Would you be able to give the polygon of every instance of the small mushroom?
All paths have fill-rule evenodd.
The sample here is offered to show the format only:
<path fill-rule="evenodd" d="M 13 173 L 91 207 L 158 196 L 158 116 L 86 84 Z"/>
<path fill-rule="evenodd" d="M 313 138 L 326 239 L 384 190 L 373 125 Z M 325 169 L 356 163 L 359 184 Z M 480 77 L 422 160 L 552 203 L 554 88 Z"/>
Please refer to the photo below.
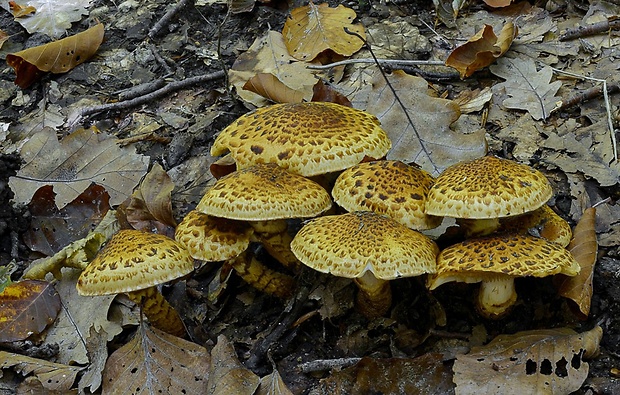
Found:
<path fill-rule="evenodd" d="M 451 166 L 438 176 L 430 190 L 426 204 L 426 214 L 431 215 L 457 218 L 457 223 L 466 228 L 466 237 L 490 234 L 499 227 L 499 218 L 513 216 L 536 210 L 547 202 L 553 194 L 549 181 L 542 173 L 526 165 L 493 156 L 487 156 L 470 161 L 462 162 Z"/>
<path fill-rule="evenodd" d="M 517 299 L 514 283 L 514 278 L 527 276 L 542 277 L 558 274 L 573 276 L 579 273 L 580 267 L 569 251 L 558 244 L 534 236 L 518 234 L 508 235 L 504 234 L 466 240 L 442 250 L 437 259 L 437 272 L 428 279 L 427 286 L 432 290 L 445 283 L 453 281 L 469 283 L 482 282 L 477 300 L 477 308 L 482 315 L 491 319 L 498 319 L 505 315 Z"/>
<path fill-rule="evenodd" d="M 314 217 L 328 210 L 332 206 L 331 198 L 325 189 L 318 184 L 302 176 L 288 172 L 273 163 L 256 165 L 236 171 L 218 180 L 205 194 L 197 206 L 195 210 L 211 216 L 247 222 L 254 230 L 254 237 L 263 244 L 269 253 L 286 266 L 293 267 L 300 264 L 290 251 L 290 243 L 292 239 L 287 230 L 287 219 L 306 218 Z M 267 282 L 271 272 L 252 256 L 240 256 L 235 267 L 247 273 L 245 280 L 253 285 L 252 275 L 261 274 Z"/>
<path fill-rule="evenodd" d="M 144 313 L 154 327 L 181 337 L 187 332 L 177 312 L 163 297 L 155 286 L 182 277 L 194 270 L 194 262 L 188 251 L 172 239 L 162 235 L 133 230 L 119 230 L 80 275 L 76 287 L 79 294 L 83 296 L 95 296 L 124 293 L 134 302 L 141 305 Z"/>
<path fill-rule="evenodd" d="M 422 234 L 403 225 L 388 217 L 371 212 L 355 212 L 346 214 L 320 217 L 305 224 L 291 242 L 291 250 L 300 261 L 314 270 L 342 277 L 353 278 L 359 289 L 357 300 L 357 307 L 367 318 L 374 318 L 385 314 L 390 309 L 392 297 L 389 281 L 396 278 L 416 276 L 435 272 L 435 259 L 439 249 L 434 242 Z"/>
<path fill-rule="evenodd" d="M 254 257 L 247 253 L 254 231 L 246 222 L 232 220 L 210 216 L 193 209 L 188 213 L 177 227 L 175 233 L 175 239 L 189 251 L 193 258 L 207 262 L 224 261 L 233 267 L 240 277 L 260 291 L 283 298 L 289 297 L 294 284 L 294 279 L 290 276 L 271 269 L 263 265 Z"/>
<path fill-rule="evenodd" d="M 504 218 L 500 220 L 500 226 L 497 232 L 504 233 L 527 233 L 544 238 L 548 240 L 559 244 L 566 248 L 572 239 L 572 231 L 569 223 L 557 214 L 546 204 L 540 208 L 528 213 L 518 216 Z"/>
<path fill-rule="evenodd" d="M 391 142 L 376 117 L 363 111 L 333 103 L 319 102 L 278 104 L 258 109 L 239 118 L 220 133 L 212 145 L 211 152 L 212 156 L 220 156 L 230 152 L 239 170 L 260 163 L 275 163 L 293 173 L 309 177 L 342 170 L 361 162 L 366 157 L 378 159 L 386 155 L 391 146 Z"/>
<path fill-rule="evenodd" d="M 332 195 L 336 203 L 349 212 L 358 211 L 371 211 L 389 216 L 398 222 L 412 229 L 419 230 L 424 230 L 437 227 L 444 217 L 431 216 L 424 214 L 426 199 L 430 188 L 434 182 L 434 178 L 424 170 L 406 164 L 400 161 L 388 160 L 360 163 L 342 172 L 338 177 L 332 190 Z"/>

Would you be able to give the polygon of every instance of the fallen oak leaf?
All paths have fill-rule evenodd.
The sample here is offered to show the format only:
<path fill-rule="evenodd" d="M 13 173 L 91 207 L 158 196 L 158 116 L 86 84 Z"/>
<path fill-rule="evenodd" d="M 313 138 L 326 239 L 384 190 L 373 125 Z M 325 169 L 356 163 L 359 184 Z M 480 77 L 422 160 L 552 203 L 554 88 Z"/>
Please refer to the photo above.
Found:
<path fill-rule="evenodd" d="M 16 77 L 15 84 L 24 89 L 28 87 L 46 72 L 56 73 L 64 73 L 72 69 L 87 60 L 95 54 L 103 40 L 104 32 L 103 24 L 99 23 L 85 31 L 63 39 L 27 49 L 13 54 L 7 54 L 6 59 L 7 63 L 16 71 Z"/>
<path fill-rule="evenodd" d="M 304 98 L 304 92 L 290 88 L 271 73 L 258 73 L 243 85 L 243 89 L 250 91 L 262 96 L 275 103 L 295 103 L 302 102 Z"/>
<path fill-rule="evenodd" d="M 578 308 L 578 314 L 582 319 L 586 319 L 589 314 L 591 301 L 593 290 L 593 280 L 594 268 L 597 258 L 598 245 L 595 228 L 596 222 L 596 208 L 586 208 L 573 233 L 573 237 L 567 248 L 581 267 L 581 271 L 577 276 L 571 277 L 560 275 L 556 277 L 556 286 L 560 295 L 574 302 Z"/>
<path fill-rule="evenodd" d="M 78 373 L 84 369 L 83 367 L 65 365 L 44 360 L 30 357 L 15 353 L 0 351 L 0 369 L 12 368 L 18 373 L 25 375 L 33 373 L 47 391 L 59 391 L 59 393 L 68 393 L 72 386 Z"/>
<path fill-rule="evenodd" d="M 459 71 L 461 78 L 469 77 L 476 71 L 488 66 L 494 62 L 506 52 L 510 47 L 518 32 L 518 28 L 512 22 L 508 22 L 502 29 L 498 37 L 496 36 L 491 25 L 486 25 L 465 43 L 452 51 L 446 60 L 446 65 L 454 68 Z"/>

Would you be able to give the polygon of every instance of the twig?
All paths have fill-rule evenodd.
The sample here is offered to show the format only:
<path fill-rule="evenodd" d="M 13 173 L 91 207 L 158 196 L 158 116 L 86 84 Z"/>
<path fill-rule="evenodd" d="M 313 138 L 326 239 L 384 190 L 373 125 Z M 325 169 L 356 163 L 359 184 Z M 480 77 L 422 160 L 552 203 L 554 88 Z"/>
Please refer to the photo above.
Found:
<path fill-rule="evenodd" d="M 184 80 L 171 82 L 163 87 L 147 94 L 129 100 L 117 102 L 82 108 L 71 114 L 67 121 L 68 126 L 72 126 L 78 122 L 81 118 L 105 111 L 122 110 L 132 108 L 152 101 L 175 91 L 191 87 L 209 81 L 221 78 L 225 75 L 224 71 L 218 71 L 212 73 L 188 78 Z"/>
<path fill-rule="evenodd" d="M 336 368 L 343 368 L 351 366 L 358 363 L 362 359 L 358 357 L 352 357 L 350 358 L 343 358 L 320 360 L 316 360 L 303 363 L 296 366 L 301 372 L 306 373 L 329 370 Z"/>
<path fill-rule="evenodd" d="M 612 162 L 618 160 L 618 153 L 617 144 L 614 127 L 613 126 L 613 121 L 608 93 L 607 81 L 603 79 L 585 76 L 569 72 L 554 68 L 551 69 L 557 73 L 566 75 L 581 79 L 585 79 L 598 82 L 602 84 L 602 91 L 607 114 L 608 128 L 609 126 L 611 141 L 612 141 L 613 157 L 614 158 Z M 555 112 L 555 109 L 551 110 Z"/>
<path fill-rule="evenodd" d="M 571 29 L 567 29 L 567 31 L 560 35 L 558 39 L 560 41 L 567 41 L 572 39 L 579 38 L 587 36 L 594 35 L 616 29 L 620 29 L 620 19 L 616 17 L 616 19 L 609 18 L 608 20 L 603 21 L 592 24 L 585 26 L 580 26 L 576 28 Z"/>
<path fill-rule="evenodd" d="M 581 104 L 598 97 L 603 95 L 603 85 L 599 85 L 585 90 L 566 99 L 559 102 L 557 106 L 553 110 L 554 112 L 564 110 L 571 107 Z M 608 86 L 608 94 L 612 94 L 620 92 L 620 85 L 615 84 Z"/>
<path fill-rule="evenodd" d="M 349 59 L 328 64 L 322 65 L 309 65 L 305 68 L 312 69 L 327 69 L 342 65 L 354 64 L 361 63 L 378 63 L 384 65 L 394 65 L 392 64 L 409 66 L 413 65 L 415 66 L 424 65 L 440 65 L 445 66 L 445 63 L 442 61 L 428 60 L 414 60 L 392 59 L 382 59 L 364 58 L 359 59 Z"/>
<path fill-rule="evenodd" d="M 180 0 L 178 3 L 165 13 L 159 21 L 155 23 L 149 31 L 147 35 L 150 40 L 155 37 L 165 25 L 167 25 L 174 16 L 191 1 L 193 4 L 193 0 Z"/>
<path fill-rule="evenodd" d="M 164 68 L 165 72 L 169 75 L 173 74 L 173 71 L 166 61 L 161 55 L 155 46 L 151 43 L 149 43 L 148 46 L 156 61 Z"/>
<path fill-rule="evenodd" d="M 165 77 L 155 80 L 140 84 L 130 88 L 115 92 L 118 96 L 119 100 L 122 101 L 129 100 L 137 97 L 142 96 L 161 88 L 166 85 Z"/>

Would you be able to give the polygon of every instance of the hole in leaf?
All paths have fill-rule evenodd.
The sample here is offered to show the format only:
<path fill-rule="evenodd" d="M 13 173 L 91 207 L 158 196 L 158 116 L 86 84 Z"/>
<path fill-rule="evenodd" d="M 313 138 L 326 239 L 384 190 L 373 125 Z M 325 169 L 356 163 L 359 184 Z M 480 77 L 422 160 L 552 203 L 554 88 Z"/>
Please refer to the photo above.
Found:
<path fill-rule="evenodd" d="M 582 352 L 581 350 L 578 354 L 574 354 L 571 360 L 571 365 L 574 369 L 578 370 L 580 368 L 581 364 L 581 356 Z"/>
<path fill-rule="evenodd" d="M 552 373 L 552 364 L 550 360 L 549 359 L 545 359 L 541 362 L 540 369 L 540 373 L 546 375 L 551 375 Z"/>
<path fill-rule="evenodd" d="M 568 373 L 567 369 L 568 361 L 563 357 L 558 361 L 556 363 L 556 367 L 555 372 L 558 377 L 567 377 Z"/>

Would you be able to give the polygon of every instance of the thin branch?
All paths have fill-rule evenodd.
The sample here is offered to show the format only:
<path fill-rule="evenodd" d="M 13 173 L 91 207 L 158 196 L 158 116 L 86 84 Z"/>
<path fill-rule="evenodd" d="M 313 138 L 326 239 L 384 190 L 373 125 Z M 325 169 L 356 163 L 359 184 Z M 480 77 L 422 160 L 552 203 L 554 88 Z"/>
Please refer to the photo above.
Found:
<path fill-rule="evenodd" d="M 571 29 L 567 29 L 567 31 L 560 35 L 558 39 L 560 41 L 566 41 L 574 39 L 602 33 L 607 32 L 611 30 L 620 29 L 620 19 L 609 19 L 607 20 L 584 26 L 580 26 L 576 28 Z"/>
<path fill-rule="evenodd" d="M 85 107 L 76 111 L 69 116 L 67 124 L 72 127 L 84 117 L 106 111 L 123 110 L 135 107 L 152 101 L 169 94 L 178 90 L 189 88 L 203 83 L 209 81 L 221 78 L 225 75 L 224 71 L 218 71 L 212 73 L 188 78 L 184 80 L 171 82 L 161 88 L 142 96 L 136 97 L 132 99 L 128 100 L 88 107 Z"/>
<path fill-rule="evenodd" d="M 349 59 L 328 64 L 322 65 L 311 65 L 305 66 L 309 69 L 315 69 L 319 70 L 323 69 L 327 69 L 342 65 L 354 64 L 363 63 L 371 63 L 375 64 L 378 63 L 382 65 L 401 65 L 406 66 L 433 65 L 438 65 L 445 66 L 445 62 L 441 61 L 431 60 L 415 60 L 393 59 L 383 59 L 363 58 L 358 59 Z"/>
<path fill-rule="evenodd" d="M 329 370 L 336 368 L 343 368 L 351 366 L 356 364 L 362 359 L 358 357 L 353 357 L 349 358 L 340 358 L 334 359 L 316 360 L 303 363 L 296 366 L 300 371 L 304 373 L 308 373 Z"/>
<path fill-rule="evenodd" d="M 187 5 L 191 2 L 193 5 L 193 0 L 180 0 L 178 3 L 165 13 L 159 21 L 155 23 L 149 31 L 147 35 L 149 39 L 154 38 L 161 30 L 165 26 L 170 22 L 175 15 Z"/>

